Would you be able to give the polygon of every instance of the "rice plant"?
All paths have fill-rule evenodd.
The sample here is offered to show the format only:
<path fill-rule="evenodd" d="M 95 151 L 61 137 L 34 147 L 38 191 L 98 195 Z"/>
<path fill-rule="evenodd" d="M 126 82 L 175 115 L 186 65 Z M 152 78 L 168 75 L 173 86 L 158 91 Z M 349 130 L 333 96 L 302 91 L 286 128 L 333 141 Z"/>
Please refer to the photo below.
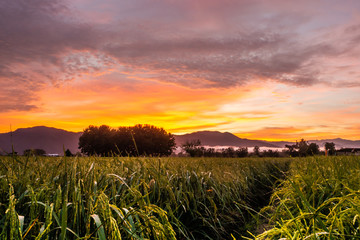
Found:
<path fill-rule="evenodd" d="M 319 157 L 298 159 L 292 163 L 291 170 L 287 178 L 277 189 L 272 196 L 270 205 L 262 210 L 269 216 L 271 228 L 252 238 L 259 239 L 360 239 L 360 162 L 360 157 L 350 156 L 348 157 Z"/>
<path fill-rule="evenodd" d="M 106 158 L 86 157 L 75 158 L 59 157 L 14 157 L 0 157 L 0 239 L 229 239 L 231 235 L 239 237 L 256 226 L 254 217 L 261 208 L 268 204 L 274 187 L 289 169 L 289 159 L 269 159 L 173 158 L 126 158 L 115 156 Z"/>

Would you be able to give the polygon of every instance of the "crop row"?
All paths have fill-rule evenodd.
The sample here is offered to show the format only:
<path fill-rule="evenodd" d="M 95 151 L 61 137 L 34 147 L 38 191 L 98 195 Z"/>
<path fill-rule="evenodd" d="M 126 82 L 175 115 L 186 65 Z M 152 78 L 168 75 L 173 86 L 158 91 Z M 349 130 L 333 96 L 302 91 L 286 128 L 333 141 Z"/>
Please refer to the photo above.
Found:
<path fill-rule="evenodd" d="M 314 157 L 291 159 L 274 159 L 254 158 L 250 159 L 206 158 L 130 158 L 113 157 L 105 158 L 86 157 L 82 158 L 26 157 L 14 157 L 0 158 L 0 239 L 239 239 L 243 238 L 254 239 L 359 239 L 360 195 L 360 162 L 358 157 Z"/>
<path fill-rule="evenodd" d="M 231 234 L 239 236 L 253 225 L 253 215 L 267 204 L 274 184 L 289 167 L 289 160 L 240 159 L 139 158 L 122 158 L 118 157 L 106 158 L 87 158 L 3 157 L 0 162 L 0 227 L 2 239 L 146 239 L 212 239 L 229 238 Z"/>

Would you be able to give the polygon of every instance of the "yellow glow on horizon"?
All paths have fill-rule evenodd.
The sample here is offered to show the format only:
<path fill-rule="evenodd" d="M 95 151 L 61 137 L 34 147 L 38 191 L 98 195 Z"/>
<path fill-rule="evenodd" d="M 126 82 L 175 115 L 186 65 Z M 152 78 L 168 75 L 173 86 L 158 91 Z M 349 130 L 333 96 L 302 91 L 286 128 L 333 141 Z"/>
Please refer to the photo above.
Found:
<path fill-rule="evenodd" d="M 0 132 L 9 132 L 11 123 L 12 130 L 40 125 L 58 128 L 70 131 L 79 132 L 91 125 L 98 126 L 104 124 L 114 128 L 121 126 L 132 126 L 136 124 L 149 124 L 161 127 L 174 134 L 182 134 L 205 130 L 225 132 L 231 132 L 241 138 L 275 141 L 294 141 L 302 138 L 306 140 L 315 139 L 327 139 L 340 137 L 352 140 L 358 140 L 360 127 L 357 121 L 360 115 L 354 106 L 337 110 L 313 112 L 314 101 L 317 91 L 304 95 L 297 89 L 290 89 L 281 85 L 264 85 L 260 86 L 256 84 L 226 89 L 213 88 L 199 89 L 180 86 L 173 83 L 165 83 L 157 81 L 134 81 L 127 87 L 116 82 L 103 83 L 95 78 L 87 81 L 75 81 L 60 87 L 48 87 L 39 93 L 40 98 L 35 104 L 38 108 L 25 112 L 10 112 L 0 113 L 0 118 L 3 123 L 0 127 Z M 333 116 L 343 116 L 344 118 L 329 118 L 329 113 Z M 342 122 L 345 117 L 348 123 Z"/>
<path fill-rule="evenodd" d="M 41 107 L 30 112 L 22 113 L 11 116 L 19 120 L 14 122 L 10 119 L 6 120 L 13 123 L 14 128 L 28 127 L 32 126 L 43 125 L 60 128 L 72 131 L 81 131 L 89 125 L 98 125 L 105 124 L 112 127 L 125 126 L 131 126 L 135 124 L 150 124 L 161 127 L 174 133 L 185 133 L 190 129 L 199 130 L 203 130 L 207 127 L 212 127 L 216 128 L 217 125 L 229 121 L 227 116 L 206 116 L 206 113 L 216 111 L 220 105 L 238 98 L 246 94 L 239 94 L 240 89 L 227 90 L 219 95 L 219 89 L 192 89 L 172 84 L 167 84 L 156 82 L 147 81 L 134 84 L 134 89 L 128 89 L 114 86 L 110 87 L 100 85 L 96 82 L 81 82 L 71 85 L 66 85 L 60 88 L 50 88 L 46 89 L 40 93 L 41 98 L 39 101 Z M 2 128 L 1 132 L 8 132 L 8 129 Z M 23 124 L 19 124 L 22 120 Z"/>

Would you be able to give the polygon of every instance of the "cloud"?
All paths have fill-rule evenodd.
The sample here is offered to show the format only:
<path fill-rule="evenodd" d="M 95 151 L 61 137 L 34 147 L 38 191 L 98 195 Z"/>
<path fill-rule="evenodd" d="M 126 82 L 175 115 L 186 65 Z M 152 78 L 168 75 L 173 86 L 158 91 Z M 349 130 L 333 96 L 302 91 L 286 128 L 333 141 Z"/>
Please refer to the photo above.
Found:
<path fill-rule="evenodd" d="M 68 57 L 79 52 L 96 50 L 95 37 L 96 36 L 90 26 L 82 23 L 76 22 L 70 11 L 62 1 L 55 1 L 37 0 L 33 1 L 11 0 L 5 0 L 0 2 L 0 21 L 1 25 L 0 38 L 0 83 L 2 87 L 0 90 L 0 95 L 3 96 L 1 103 L 0 111 L 17 110 L 29 110 L 35 107 L 31 103 L 37 99 L 36 93 L 48 84 L 58 85 L 65 81 L 73 79 L 77 75 L 90 69 L 80 69 L 76 63 L 77 69 L 72 68 L 74 60 Z"/>
<path fill-rule="evenodd" d="M 177 132 L 182 131 L 180 132 L 189 131 L 194 131 L 209 130 L 209 129 L 218 127 L 220 125 L 232 123 L 229 121 L 226 122 L 224 122 L 209 124 L 200 125 L 190 126 L 186 126 L 174 128 L 168 129 L 172 132 Z"/>
<path fill-rule="evenodd" d="M 186 2 L 171 1 L 158 9 L 162 9 L 158 18 L 147 22 L 141 21 L 136 24 L 131 24 L 134 20 L 128 22 L 120 21 L 121 26 L 116 27 L 115 39 L 120 39 L 106 45 L 104 51 L 115 58 L 133 72 L 137 69 L 146 73 L 148 78 L 199 88 L 214 87 L 232 87 L 246 84 L 254 80 L 269 80 L 297 86 L 309 86 L 326 81 L 320 73 L 323 69 L 316 68 L 324 57 L 335 57 L 339 51 L 333 42 L 324 40 L 321 36 L 317 39 L 304 39 L 297 30 L 309 21 L 305 18 L 311 13 L 285 11 L 280 13 L 271 8 L 268 13 L 261 14 L 260 7 L 265 4 L 260 1 L 227 1 L 211 1 L 204 3 L 200 1 Z M 173 20 L 167 18 L 174 10 L 174 5 L 179 9 Z M 178 15 L 183 16 L 182 20 L 178 20 Z M 167 23 L 162 22 L 165 18 Z"/>
<path fill-rule="evenodd" d="M 319 82 L 316 70 L 312 68 L 310 62 L 316 56 L 330 54 L 331 47 L 317 45 L 317 49 L 310 51 L 304 47 L 295 46 L 284 36 L 274 33 L 255 33 L 243 33 L 228 37 L 218 38 L 209 37 L 159 40 L 135 41 L 127 44 L 115 43 L 106 48 L 107 53 L 117 59 L 121 63 L 132 69 L 141 68 L 151 73 L 153 77 L 157 79 L 191 86 L 210 87 L 232 87 L 245 84 L 255 79 L 273 80 L 293 85 L 303 85 L 308 86 Z M 144 39 L 151 39 L 154 37 L 150 36 Z"/>
<path fill-rule="evenodd" d="M 97 0 L 89 1 L 36 0 L 32 1 L 18 0 L 3 0 L 0 4 L 0 84 L 7 87 L 0 88 L 1 102 L 0 111 L 34 109 L 38 91 L 50 85 L 59 86 L 74 79 L 115 69 L 128 77 L 174 83 L 191 88 L 228 88 L 244 85 L 253 82 L 272 81 L 301 87 L 330 82 L 332 86 L 358 87 L 358 79 L 348 79 L 345 85 L 341 85 L 339 73 L 332 74 L 328 63 L 340 58 L 345 61 L 360 52 L 357 44 L 360 34 L 359 25 L 341 16 L 335 16 L 339 22 L 331 22 L 331 14 L 319 7 L 324 6 L 319 2 L 308 1 L 295 7 L 286 1 L 275 0 L 275 4 L 262 1 L 211 0 L 207 1 L 145 1 L 139 0 L 128 2 L 110 1 L 105 3 Z M 343 78 L 360 72 L 353 66 L 341 72 Z M 15 88 L 22 97 L 12 97 Z M 337 31 L 332 36 L 334 25 Z"/>

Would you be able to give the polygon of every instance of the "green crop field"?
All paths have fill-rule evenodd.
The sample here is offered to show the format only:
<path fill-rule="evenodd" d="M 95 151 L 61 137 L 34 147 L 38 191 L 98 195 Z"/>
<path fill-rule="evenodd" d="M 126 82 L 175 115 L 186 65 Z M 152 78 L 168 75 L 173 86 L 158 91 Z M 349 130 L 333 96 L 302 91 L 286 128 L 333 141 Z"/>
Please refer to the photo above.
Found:
<path fill-rule="evenodd" d="M 0 157 L 0 239 L 250 239 L 360 239 L 360 157 L 338 157 L 276 158 L 272 159 L 258 158 L 236 159 L 222 158 L 131 158 L 111 157 L 107 158 L 89 157 Z"/>

